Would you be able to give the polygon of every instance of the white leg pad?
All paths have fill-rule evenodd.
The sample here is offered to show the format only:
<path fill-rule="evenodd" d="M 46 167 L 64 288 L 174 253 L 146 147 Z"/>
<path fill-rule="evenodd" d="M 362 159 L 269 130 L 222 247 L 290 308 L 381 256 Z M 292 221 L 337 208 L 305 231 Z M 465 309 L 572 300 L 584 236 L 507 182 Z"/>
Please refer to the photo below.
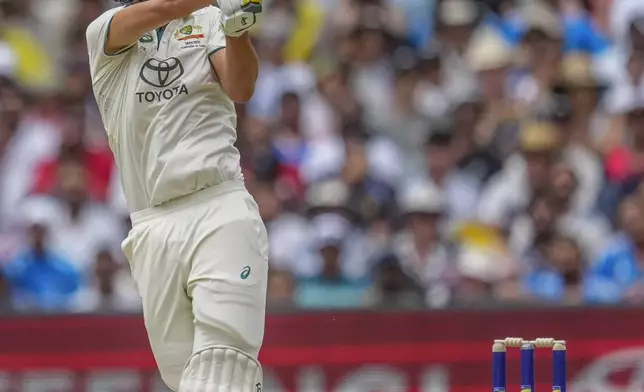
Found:
<path fill-rule="evenodd" d="M 183 372 L 178 392 L 261 392 L 263 379 L 261 364 L 254 358 L 240 350 L 225 346 L 216 346 L 201 351 L 192 355 Z"/>

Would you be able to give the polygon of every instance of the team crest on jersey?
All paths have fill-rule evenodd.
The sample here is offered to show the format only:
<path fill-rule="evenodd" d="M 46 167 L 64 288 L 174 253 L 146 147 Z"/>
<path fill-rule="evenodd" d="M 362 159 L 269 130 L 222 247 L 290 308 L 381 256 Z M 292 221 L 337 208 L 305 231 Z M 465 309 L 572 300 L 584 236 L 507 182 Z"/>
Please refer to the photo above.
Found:
<path fill-rule="evenodd" d="M 202 39 L 206 37 L 203 33 L 203 27 L 199 25 L 186 25 L 180 29 L 175 31 L 173 35 L 174 38 L 179 41 L 185 41 L 189 40 Z"/>

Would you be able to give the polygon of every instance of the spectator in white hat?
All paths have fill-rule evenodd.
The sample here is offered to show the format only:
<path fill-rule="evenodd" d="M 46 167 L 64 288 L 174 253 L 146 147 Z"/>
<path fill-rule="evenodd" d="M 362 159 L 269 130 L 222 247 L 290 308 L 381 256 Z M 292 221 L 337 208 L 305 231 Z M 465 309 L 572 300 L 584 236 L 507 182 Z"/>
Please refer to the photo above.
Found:
<path fill-rule="evenodd" d="M 470 99 L 476 93 L 476 78 L 468 64 L 466 53 L 468 43 L 479 19 L 479 10 L 477 4 L 472 0 L 450 0 L 438 2 L 436 30 L 436 38 L 443 46 L 445 50 L 442 54 L 442 62 L 441 69 L 445 76 L 445 91 L 451 102 L 459 102 Z"/>
<path fill-rule="evenodd" d="M 311 185 L 307 193 L 307 198 L 309 222 L 305 232 L 308 237 L 302 253 L 297 254 L 293 266 L 294 273 L 301 278 L 309 278 L 318 276 L 322 270 L 323 265 L 319 250 L 319 242 L 336 237 L 325 237 L 338 235 L 341 241 L 337 244 L 340 248 L 339 260 L 343 276 L 353 280 L 363 279 L 369 275 L 370 262 L 376 249 L 367 237 L 361 227 L 357 225 L 359 215 L 348 204 L 350 195 L 348 186 L 339 179 L 334 178 Z"/>
<path fill-rule="evenodd" d="M 441 190 L 429 182 L 415 184 L 402 191 L 401 198 L 399 202 L 403 221 L 403 228 L 393 242 L 393 253 L 398 258 L 400 266 L 407 276 L 411 278 L 425 289 L 425 300 L 427 305 L 433 307 L 445 307 L 451 297 L 450 279 L 455 277 L 449 248 L 445 243 L 441 231 L 441 219 L 445 211 L 445 199 Z"/>
<path fill-rule="evenodd" d="M 365 295 L 369 285 L 367 279 L 356 279 L 351 277 L 350 264 L 354 262 L 353 255 L 349 253 L 354 234 L 351 223 L 338 214 L 325 213 L 317 216 L 311 222 L 311 261 L 316 272 L 312 276 L 300 280 L 295 298 L 298 305 L 309 308 L 328 308 L 347 307 L 351 308 L 364 306 Z"/>
<path fill-rule="evenodd" d="M 479 143 L 488 143 L 496 134 L 501 124 L 515 116 L 515 108 L 510 100 L 509 81 L 508 77 L 515 58 L 513 49 L 501 35 L 498 31 L 490 27 L 481 27 L 474 34 L 469 44 L 466 54 L 469 66 L 476 74 L 482 99 L 485 104 L 483 118 L 476 132 L 475 137 Z"/>

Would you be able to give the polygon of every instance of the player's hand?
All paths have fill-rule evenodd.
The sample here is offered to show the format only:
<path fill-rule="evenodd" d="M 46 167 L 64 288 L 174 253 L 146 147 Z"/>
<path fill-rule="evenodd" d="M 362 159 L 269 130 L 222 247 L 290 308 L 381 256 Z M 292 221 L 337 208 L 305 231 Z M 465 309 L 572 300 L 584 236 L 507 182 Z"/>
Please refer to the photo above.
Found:
<path fill-rule="evenodd" d="M 227 36 L 238 37 L 250 29 L 258 23 L 263 7 L 262 0 L 216 0 L 221 11 L 221 17 L 220 21 L 224 32 Z"/>

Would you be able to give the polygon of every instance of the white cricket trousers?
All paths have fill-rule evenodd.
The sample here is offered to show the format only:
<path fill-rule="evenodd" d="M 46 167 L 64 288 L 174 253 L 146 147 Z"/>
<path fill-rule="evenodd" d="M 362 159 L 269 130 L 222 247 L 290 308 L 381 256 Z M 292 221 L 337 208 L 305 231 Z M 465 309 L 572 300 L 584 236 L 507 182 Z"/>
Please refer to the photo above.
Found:
<path fill-rule="evenodd" d="M 263 341 L 268 267 L 268 248 L 267 235 L 256 204 L 241 182 L 230 182 L 211 187 L 162 205 L 132 214 L 132 229 L 122 247 L 131 267 L 133 277 L 142 300 L 144 318 L 149 340 L 163 380 L 174 391 L 178 390 L 183 370 L 192 355 L 217 346 L 225 346 L 242 351 L 256 359 Z"/>

